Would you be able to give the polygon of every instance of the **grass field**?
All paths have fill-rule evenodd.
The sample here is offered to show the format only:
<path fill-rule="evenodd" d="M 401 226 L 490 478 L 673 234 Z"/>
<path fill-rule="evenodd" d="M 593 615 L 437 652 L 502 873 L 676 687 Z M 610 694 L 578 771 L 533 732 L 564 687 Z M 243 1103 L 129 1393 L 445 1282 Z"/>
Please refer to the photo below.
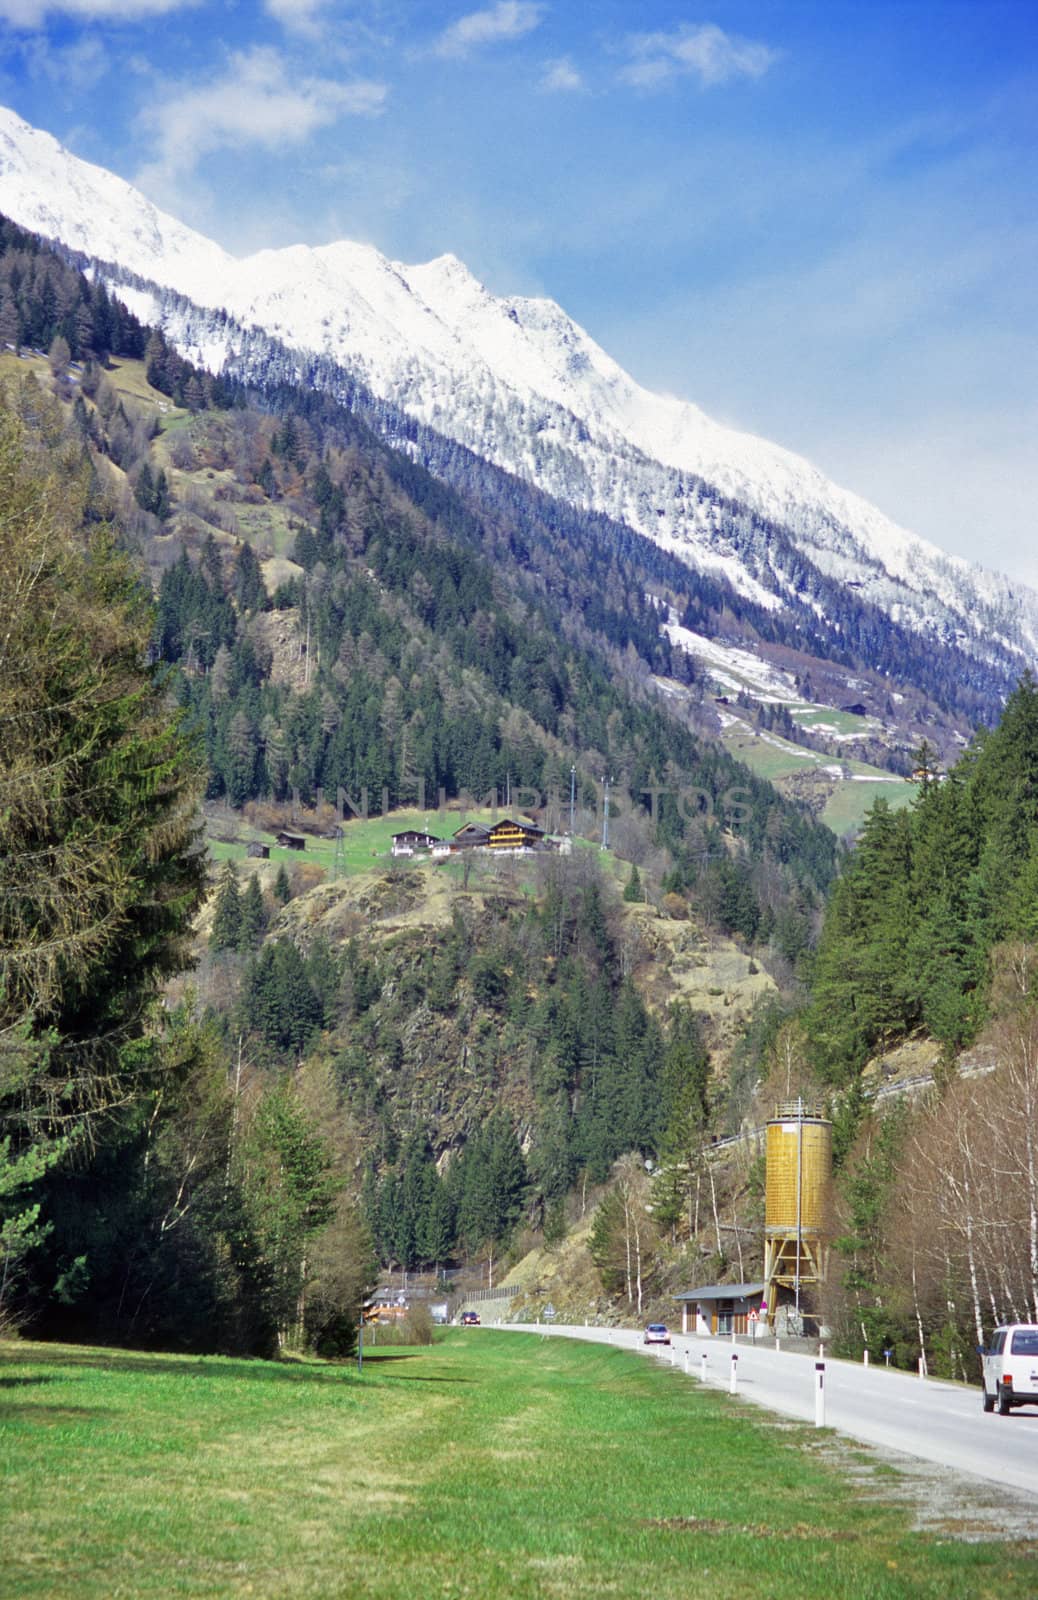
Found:
<path fill-rule="evenodd" d="M 450 1331 L 432 1349 L 376 1351 L 359 1379 L 354 1368 L 190 1358 L 35 1345 L 0 1345 L 0 1584 L 5 1600 L 176 1596 L 335 1597 L 477 1597 L 486 1600 L 609 1596 L 613 1600 L 731 1600 L 751 1594 L 766 1600 L 1030 1600 L 1038 1590 L 1038 1555 L 1019 1546 L 944 1541 L 910 1531 L 907 1513 L 852 1488 L 819 1450 L 815 1432 L 776 1423 L 669 1369 L 620 1351 L 522 1335 Z"/>

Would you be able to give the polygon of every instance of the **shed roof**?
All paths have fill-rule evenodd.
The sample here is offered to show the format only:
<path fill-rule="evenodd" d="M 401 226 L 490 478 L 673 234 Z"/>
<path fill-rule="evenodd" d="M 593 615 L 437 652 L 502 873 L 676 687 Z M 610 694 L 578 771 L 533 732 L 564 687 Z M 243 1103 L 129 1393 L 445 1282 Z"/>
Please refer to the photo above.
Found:
<path fill-rule="evenodd" d="M 751 1299 L 761 1296 L 766 1286 L 764 1282 L 737 1284 L 716 1284 L 697 1288 L 674 1295 L 676 1301 L 707 1301 L 733 1299 Z"/>

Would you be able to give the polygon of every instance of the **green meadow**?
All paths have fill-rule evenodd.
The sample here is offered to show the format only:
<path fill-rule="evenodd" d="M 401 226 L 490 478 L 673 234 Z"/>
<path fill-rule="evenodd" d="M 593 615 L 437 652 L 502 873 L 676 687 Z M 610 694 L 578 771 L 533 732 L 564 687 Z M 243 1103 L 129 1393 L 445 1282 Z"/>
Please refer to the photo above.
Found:
<path fill-rule="evenodd" d="M 875 1498 L 877 1475 L 868 1494 L 844 1478 L 814 1431 L 779 1423 L 669 1368 L 619 1350 L 519 1334 L 451 1330 L 434 1347 L 373 1351 L 359 1377 L 355 1366 L 242 1361 L 24 1344 L 0 1344 L 0 1588 L 6 1600 L 172 1596 L 369 1597 L 470 1596 L 490 1600 L 585 1596 L 629 1600 L 761 1597 L 765 1600 L 1033 1599 L 1038 1590 L 1038 1554 L 1019 1545 L 964 1542 L 913 1532 L 907 1510 Z"/>
<path fill-rule="evenodd" d="M 390 852 L 393 834 L 411 829 L 429 832 L 445 840 L 466 820 L 490 824 L 509 814 L 502 805 L 497 812 L 475 807 L 462 811 L 399 809 L 383 815 L 349 818 L 343 824 L 340 851 L 335 840 L 306 835 L 306 847 L 302 853 L 276 845 L 274 835 L 250 827 L 235 816 L 233 840 L 217 836 L 220 826 L 226 826 L 225 818 L 211 826 L 207 843 L 210 855 L 216 862 L 246 860 L 248 842 L 255 841 L 269 845 L 269 860 L 289 866 L 302 863 L 316 864 L 329 875 L 338 872 L 348 877 L 396 865 L 403 871 L 415 866 L 459 878 L 464 872 L 464 857 L 432 862 L 428 857 L 403 858 L 396 864 Z M 630 868 L 609 850 L 603 851 L 594 839 L 576 838 L 576 847 L 594 850 L 602 865 L 619 874 L 619 881 L 625 882 Z M 472 858 L 483 870 L 491 858 L 483 854 Z M 515 857 L 503 857 L 498 859 L 514 863 Z"/>

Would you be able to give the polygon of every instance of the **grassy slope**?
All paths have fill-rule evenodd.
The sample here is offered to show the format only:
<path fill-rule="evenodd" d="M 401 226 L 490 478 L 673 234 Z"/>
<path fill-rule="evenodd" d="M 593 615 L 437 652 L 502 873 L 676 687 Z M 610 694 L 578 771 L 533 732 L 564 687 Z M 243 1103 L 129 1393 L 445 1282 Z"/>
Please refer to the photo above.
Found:
<path fill-rule="evenodd" d="M 829 791 L 824 805 L 819 813 L 821 820 L 841 837 L 850 831 L 859 829 L 869 808 L 877 798 L 883 798 L 893 810 L 909 805 L 916 796 L 917 784 L 891 780 L 891 775 L 866 763 L 853 759 L 842 761 L 842 765 L 856 777 L 825 780 L 824 768 L 836 764 L 841 758 L 809 751 L 770 733 L 765 740 L 743 726 L 727 729 L 722 741 L 730 753 L 758 774 L 786 792 L 792 792 L 784 781 L 799 774 L 818 775 Z"/>
<path fill-rule="evenodd" d="M 483 1330 L 417 1353 L 390 1349 L 366 1362 L 362 1380 L 350 1369 L 30 1346 L 0 1346 L 0 1452 L 6 1484 L 0 1517 L 6 1600 L 22 1597 L 283 1596 L 478 1597 L 489 1600 L 608 1595 L 620 1600 L 761 1595 L 770 1600 L 1026 1597 L 1038 1592 L 1038 1556 L 1021 1548 L 943 1543 L 909 1531 L 907 1513 L 865 1498 L 812 1450 L 813 1432 L 777 1425 L 672 1371 L 620 1352 Z"/>

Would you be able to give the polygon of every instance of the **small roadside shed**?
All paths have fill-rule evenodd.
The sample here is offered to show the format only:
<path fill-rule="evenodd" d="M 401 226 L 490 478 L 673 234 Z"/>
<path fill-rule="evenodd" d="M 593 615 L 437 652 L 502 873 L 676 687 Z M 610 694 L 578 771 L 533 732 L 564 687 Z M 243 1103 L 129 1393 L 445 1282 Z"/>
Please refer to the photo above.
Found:
<path fill-rule="evenodd" d="M 700 1335 L 729 1334 L 745 1334 L 750 1331 L 749 1314 L 766 1315 L 766 1306 L 762 1312 L 765 1285 L 763 1281 L 754 1283 L 705 1285 L 673 1296 L 682 1307 L 682 1332 Z"/>

